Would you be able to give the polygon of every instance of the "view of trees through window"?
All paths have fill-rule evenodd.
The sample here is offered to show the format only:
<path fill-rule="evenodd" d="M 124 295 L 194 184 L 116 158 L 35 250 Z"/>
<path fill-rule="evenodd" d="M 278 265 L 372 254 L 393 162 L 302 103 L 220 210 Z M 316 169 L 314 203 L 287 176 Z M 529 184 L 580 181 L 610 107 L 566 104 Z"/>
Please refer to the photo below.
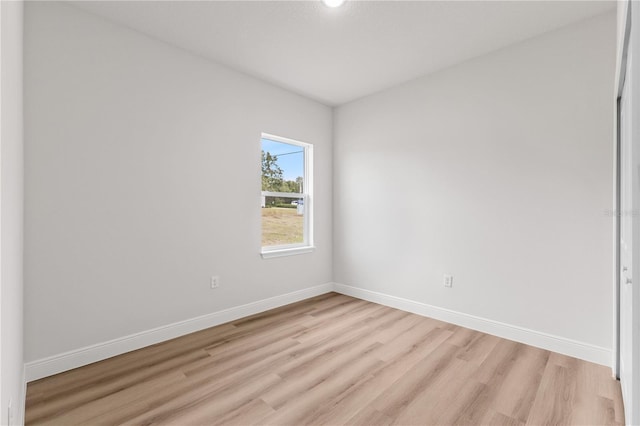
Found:
<path fill-rule="evenodd" d="M 285 180 L 282 169 L 278 164 L 278 156 L 262 150 L 262 191 L 302 193 L 303 177 L 298 175 L 294 180 Z M 287 155 L 303 153 L 302 148 L 296 147 L 299 151 Z"/>
<path fill-rule="evenodd" d="M 263 138 L 262 143 L 261 163 L 262 171 L 262 247 L 279 246 L 295 244 L 301 244 L 305 242 L 305 190 L 304 185 L 305 147 Z"/>

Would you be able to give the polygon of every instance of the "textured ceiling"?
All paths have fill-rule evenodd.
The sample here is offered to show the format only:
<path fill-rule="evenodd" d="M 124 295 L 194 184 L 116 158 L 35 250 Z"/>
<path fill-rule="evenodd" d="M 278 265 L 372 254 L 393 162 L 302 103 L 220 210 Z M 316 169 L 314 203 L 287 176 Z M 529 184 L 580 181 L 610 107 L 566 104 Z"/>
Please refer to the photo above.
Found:
<path fill-rule="evenodd" d="M 577 21 L 615 9 L 615 1 L 361 1 L 348 0 L 342 8 L 331 9 L 316 1 L 128 1 L 107 1 L 73 2 L 74 6 L 109 19 L 232 68 L 332 106 L 341 104 Z"/>

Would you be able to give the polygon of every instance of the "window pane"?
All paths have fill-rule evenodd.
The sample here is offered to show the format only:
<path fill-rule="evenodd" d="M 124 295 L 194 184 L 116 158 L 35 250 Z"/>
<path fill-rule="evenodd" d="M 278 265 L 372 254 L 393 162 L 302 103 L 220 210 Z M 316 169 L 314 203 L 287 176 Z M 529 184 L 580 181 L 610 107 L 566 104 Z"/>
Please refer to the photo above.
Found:
<path fill-rule="evenodd" d="M 295 197 L 275 197 L 265 196 L 263 199 L 262 218 L 262 246 L 276 246 L 292 244 L 300 244 L 304 243 L 304 199 Z"/>
<path fill-rule="evenodd" d="M 300 146 L 270 140 L 262 138 L 262 191 L 279 192 L 287 192 L 304 193 L 304 184 L 303 180 L 304 172 L 304 148 Z"/>

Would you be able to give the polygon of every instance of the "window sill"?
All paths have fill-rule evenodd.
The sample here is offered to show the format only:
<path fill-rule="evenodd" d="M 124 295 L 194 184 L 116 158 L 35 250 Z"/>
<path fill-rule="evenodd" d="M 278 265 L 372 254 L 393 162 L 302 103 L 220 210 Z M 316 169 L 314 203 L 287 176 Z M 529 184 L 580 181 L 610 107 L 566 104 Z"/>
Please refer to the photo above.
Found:
<path fill-rule="evenodd" d="M 313 252 L 316 248 L 313 246 L 303 246 L 305 247 L 284 248 L 280 249 L 264 250 L 261 253 L 262 258 L 265 259 L 279 257 L 298 255 Z"/>

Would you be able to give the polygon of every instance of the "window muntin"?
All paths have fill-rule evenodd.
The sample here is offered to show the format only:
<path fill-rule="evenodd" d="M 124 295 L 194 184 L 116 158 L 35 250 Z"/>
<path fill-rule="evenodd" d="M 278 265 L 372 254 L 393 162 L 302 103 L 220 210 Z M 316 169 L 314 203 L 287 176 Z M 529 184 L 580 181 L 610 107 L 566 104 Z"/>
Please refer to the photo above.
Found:
<path fill-rule="evenodd" d="M 262 152 L 261 157 L 262 200 L 261 205 L 262 255 L 275 253 L 294 254 L 306 252 L 313 246 L 312 235 L 312 176 L 311 169 L 312 145 L 297 141 L 272 135 L 262 134 L 261 143 Z"/>

